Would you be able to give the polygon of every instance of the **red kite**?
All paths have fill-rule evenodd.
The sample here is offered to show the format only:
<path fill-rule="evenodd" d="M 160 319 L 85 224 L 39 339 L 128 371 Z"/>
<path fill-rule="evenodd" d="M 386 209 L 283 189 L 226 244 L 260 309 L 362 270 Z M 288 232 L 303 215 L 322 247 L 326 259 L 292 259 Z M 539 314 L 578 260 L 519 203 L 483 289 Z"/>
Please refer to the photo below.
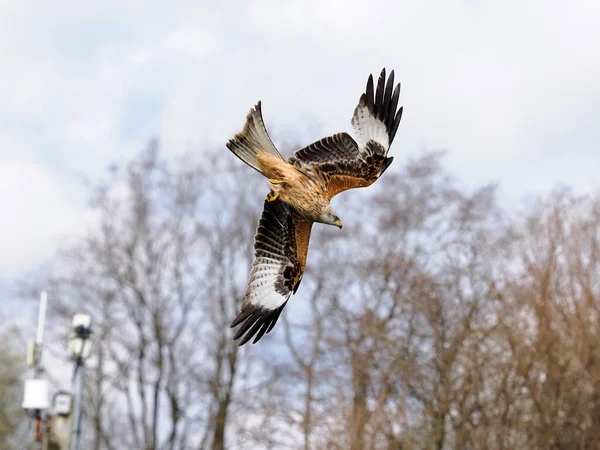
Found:
<path fill-rule="evenodd" d="M 240 346 L 255 336 L 254 344 L 273 328 L 289 298 L 298 288 L 305 268 L 311 229 L 314 221 L 342 228 L 342 223 L 329 202 L 336 194 L 349 189 L 368 186 L 375 182 L 391 164 L 393 157 L 387 156 L 401 119 L 403 108 L 397 109 L 400 91 L 400 83 L 393 90 L 394 74 L 392 70 L 386 84 L 386 73 L 384 68 L 379 77 L 376 92 L 373 87 L 373 76 L 369 76 L 365 92 L 361 96 L 351 121 L 356 140 L 347 133 L 339 133 L 319 140 L 297 151 L 286 162 L 273 144 L 263 122 L 260 100 L 248 114 L 243 130 L 227 143 L 227 147 L 243 161 L 269 179 L 271 190 L 267 196 L 255 238 L 255 255 L 241 311 L 233 321 L 231 327 L 242 325 L 234 336 L 234 340 L 241 338 Z"/>

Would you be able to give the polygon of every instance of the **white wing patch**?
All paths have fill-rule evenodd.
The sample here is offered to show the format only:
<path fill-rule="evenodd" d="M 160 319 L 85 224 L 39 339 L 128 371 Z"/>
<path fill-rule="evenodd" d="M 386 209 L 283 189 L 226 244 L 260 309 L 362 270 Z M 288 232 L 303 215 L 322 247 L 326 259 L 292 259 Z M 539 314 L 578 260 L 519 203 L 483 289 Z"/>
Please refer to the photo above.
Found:
<path fill-rule="evenodd" d="M 284 266 L 287 262 L 279 258 L 259 257 L 254 261 L 245 294 L 245 301 L 255 306 L 271 310 L 277 309 L 289 299 L 291 292 L 285 296 L 277 292 L 275 288 L 275 283 L 278 277 L 280 277 Z"/>
<path fill-rule="evenodd" d="M 386 156 L 395 136 L 402 114 L 403 107 L 397 109 L 400 92 L 400 82 L 394 87 L 394 73 L 392 69 L 386 83 L 386 73 L 385 68 L 381 70 L 375 90 L 373 83 L 373 76 L 369 77 L 365 91 L 362 95 L 355 110 L 351 122 L 361 154 L 369 153 L 367 146 L 369 142 L 376 144 L 383 149 L 384 156 Z"/>
<path fill-rule="evenodd" d="M 373 116 L 366 105 L 359 105 L 356 109 L 351 122 L 356 138 L 356 140 L 360 148 L 363 148 L 369 140 L 373 140 L 378 143 L 387 151 L 389 148 L 389 137 L 386 126 L 384 123 Z"/>

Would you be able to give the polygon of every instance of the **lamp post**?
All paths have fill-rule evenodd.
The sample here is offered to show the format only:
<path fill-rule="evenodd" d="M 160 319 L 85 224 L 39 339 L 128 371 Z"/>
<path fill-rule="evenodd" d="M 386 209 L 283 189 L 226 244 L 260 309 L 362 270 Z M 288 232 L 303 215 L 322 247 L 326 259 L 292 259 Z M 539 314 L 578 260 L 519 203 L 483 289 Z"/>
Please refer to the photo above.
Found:
<path fill-rule="evenodd" d="M 90 354 L 92 345 L 91 336 L 91 316 L 84 314 L 74 314 L 72 325 L 72 329 L 69 334 L 68 347 L 70 357 L 75 362 L 75 366 L 73 380 L 73 386 L 75 415 L 73 421 L 71 441 L 71 450 L 78 450 L 80 441 L 81 429 L 81 414 L 83 398 L 84 372 L 84 362 Z"/>

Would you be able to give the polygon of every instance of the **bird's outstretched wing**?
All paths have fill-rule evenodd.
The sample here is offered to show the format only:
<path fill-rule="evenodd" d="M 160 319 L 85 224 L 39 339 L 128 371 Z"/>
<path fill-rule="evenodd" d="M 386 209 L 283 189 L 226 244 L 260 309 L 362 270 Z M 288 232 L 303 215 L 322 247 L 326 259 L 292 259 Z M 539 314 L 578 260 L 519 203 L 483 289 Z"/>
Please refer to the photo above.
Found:
<path fill-rule="evenodd" d="M 253 343 L 258 342 L 264 334 L 270 332 L 277 321 L 291 294 L 296 292 L 304 272 L 311 229 L 313 222 L 304 218 L 291 207 L 279 200 L 271 202 L 265 201 L 264 207 L 255 238 L 255 255 L 241 311 L 233 321 L 231 327 L 241 325 L 234 336 L 234 340 L 242 338 L 239 345 L 243 345 L 255 336 Z"/>
<path fill-rule="evenodd" d="M 373 87 L 373 78 L 370 74 L 366 88 L 366 92 L 362 94 L 351 121 L 356 137 L 356 141 L 348 133 L 340 133 L 321 139 L 294 153 L 288 160 L 290 164 L 311 174 L 320 174 L 325 180 L 328 198 L 332 198 L 340 192 L 353 188 L 369 186 L 388 168 L 394 158 L 386 156 L 392 143 L 401 119 L 403 108 L 397 109 L 400 91 L 400 82 L 392 92 L 394 81 L 394 74 L 392 70 L 386 84 L 386 72 L 384 68 L 379 76 L 376 92 Z"/>

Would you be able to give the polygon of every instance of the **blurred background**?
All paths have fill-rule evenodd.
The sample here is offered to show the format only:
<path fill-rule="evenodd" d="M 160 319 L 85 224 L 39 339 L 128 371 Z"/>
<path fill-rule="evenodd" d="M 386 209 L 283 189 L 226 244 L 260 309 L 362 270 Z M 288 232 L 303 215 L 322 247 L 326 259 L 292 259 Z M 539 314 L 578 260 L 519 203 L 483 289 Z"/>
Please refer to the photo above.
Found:
<path fill-rule="evenodd" d="M 44 366 L 53 390 L 69 389 L 72 372 L 65 347 L 72 317 L 78 311 L 92 316 L 95 346 L 87 363 L 82 449 L 495 449 L 596 448 L 600 439 L 600 98 L 600 2 L 350 1 L 155 2 L 127 1 L 26 3 L 4 0 L 0 4 L 0 258 L 0 449 L 23 449 L 33 439 L 32 422 L 21 410 L 24 379 L 32 377 L 25 363 L 26 341 L 35 335 L 40 290 L 49 291 Z M 277 326 L 255 346 L 236 347 L 229 324 L 239 309 L 253 254 L 253 238 L 268 187 L 266 181 L 232 155 L 223 144 L 243 127 L 247 111 L 260 99 L 267 127 L 284 156 L 324 136 L 350 130 L 350 119 L 370 73 L 377 75 L 384 66 L 402 83 L 403 118 L 390 153 L 396 159 L 383 178 L 370 188 L 343 193 L 332 202 L 344 223 L 344 231 L 315 225 L 302 287 L 286 307 Z"/>

